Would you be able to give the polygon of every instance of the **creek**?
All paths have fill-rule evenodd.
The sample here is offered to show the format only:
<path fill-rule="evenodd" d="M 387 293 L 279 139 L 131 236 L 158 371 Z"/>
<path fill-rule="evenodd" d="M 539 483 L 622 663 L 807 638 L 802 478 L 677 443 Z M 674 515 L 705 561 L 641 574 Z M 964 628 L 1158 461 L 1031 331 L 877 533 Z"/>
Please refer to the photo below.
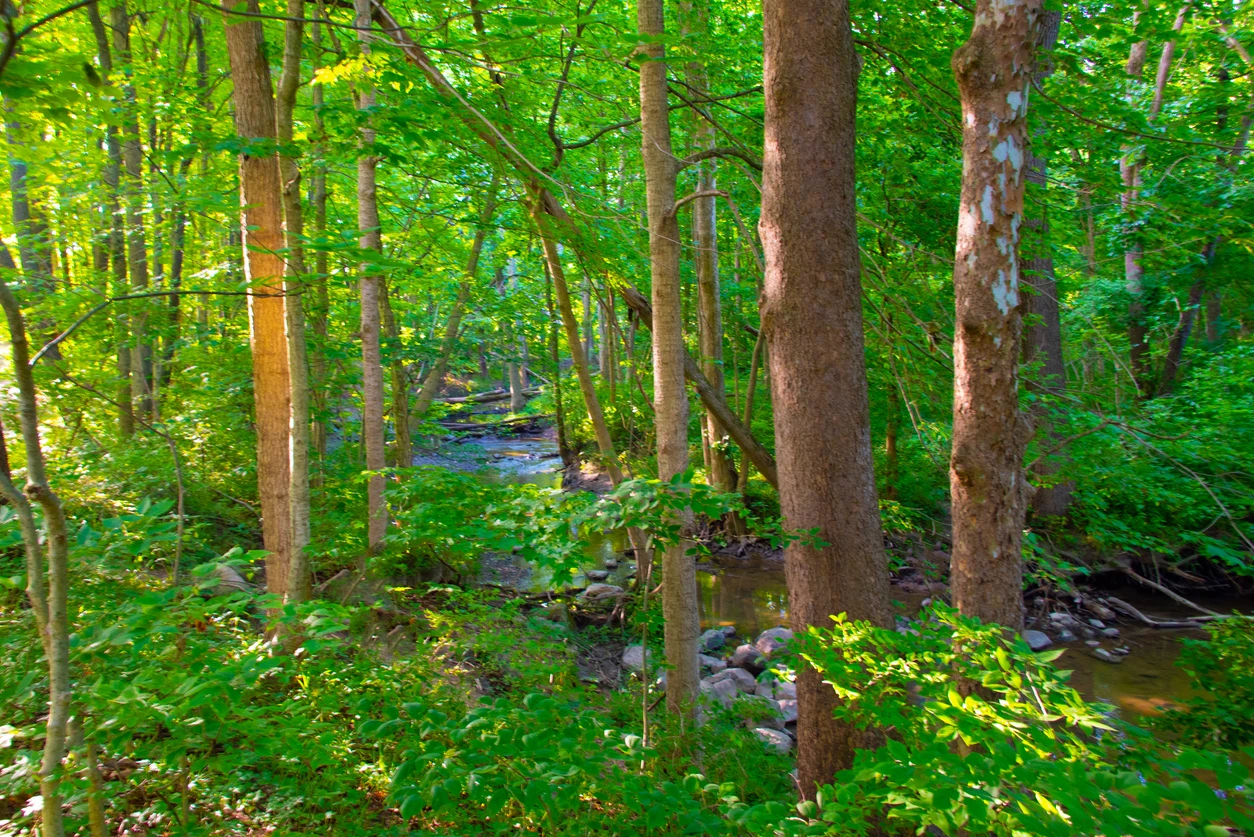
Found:
<path fill-rule="evenodd" d="M 1126 719 L 1156 714 L 1163 708 L 1190 695 L 1189 677 L 1176 664 L 1181 652 L 1181 638 L 1203 638 L 1201 631 L 1162 630 L 1125 622 L 1118 640 L 1105 642 L 1104 647 L 1124 646 L 1130 650 L 1118 665 L 1096 659 L 1082 640 L 1060 646 L 1067 650 L 1055 663 L 1060 668 L 1072 670 L 1071 683 L 1088 699 L 1110 704 Z M 788 623 L 788 599 L 782 560 L 776 557 L 721 557 L 697 565 L 702 629 L 731 624 L 742 637 L 756 637 L 761 631 Z M 433 455 L 418 456 L 414 464 L 435 464 L 479 473 L 483 478 L 498 484 L 531 484 L 554 489 L 562 487 L 561 463 L 555 442 L 541 436 L 484 436 L 446 444 Z M 634 565 L 621 557 L 627 541 L 620 533 L 610 533 L 589 543 L 584 571 L 604 570 L 607 558 L 620 561 L 606 581 L 627 587 Z M 485 567 L 485 579 L 523 589 L 543 590 L 547 580 L 541 570 L 501 561 Z M 1162 598 L 1122 588 L 1117 595 L 1137 607 L 1164 618 L 1181 618 L 1190 615 Z M 925 596 L 893 587 L 893 598 L 899 613 L 909 616 L 917 612 Z M 1224 613 L 1236 607 L 1249 612 L 1249 602 L 1213 598 L 1202 603 Z"/>

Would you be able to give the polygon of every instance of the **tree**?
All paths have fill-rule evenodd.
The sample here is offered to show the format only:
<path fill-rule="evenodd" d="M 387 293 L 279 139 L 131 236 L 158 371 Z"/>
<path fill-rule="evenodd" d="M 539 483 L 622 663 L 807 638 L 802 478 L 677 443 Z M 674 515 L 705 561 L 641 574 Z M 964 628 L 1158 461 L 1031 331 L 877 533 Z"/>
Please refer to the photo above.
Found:
<path fill-rule="evenodd" d="M 766 259 L 762 323 L 768 339 L 781 510 L 790 530 L 815 530 L 822 544 L 806 539 L 787 546 L 786 573 L 793 631 L 825 625 L 838 612 L 884 626 L 890 624 L 887 565 L 882 544 L 872 460 L 862 322 L 860 265 L 855 216 L 855 120 L 858 68 L 845 0 L 768 0 L 764 5 L 765 148 L 760 228 Z M 813 669 L 798 673 L 798 785 L 806 798 L 852 760 L 860 735 L 831 716 L 836 696 Z"/>
<path fill-rule="evenodd" d="M 1026 501 L 1023 455 L 1031 427 L 1018 405 L 1018 370 L 1021 332 L 1019 254 L 1028 150 L 1027 111 L 1040 0 L 1015 0 L 994 10 L 990 0 L 979 0 L 970 39 L 953 55 L 953 68 L 963 102 L 963 170 L 954 271 L 955 312 L 953 433 L 950 478 L 953 524 L 951 587 L 956 605 L 964 614 L 1019 630 L 1023 624 L 1021 543 Z"/>
<path fill-rule="evenodd" d="M 228 0 L 222 9 L 232 78 L 236 131 L 243 146 L 239 158 L 243 260 L 247 285 L 257 436 L 257 469 L 264 544 L 269 553 L 266 559 L 267 590 L 284 598 L 289 592 L 292 546 L 289 446 L 290 388 L 284 279 L 285 265 L 279 253 L 284 246 L 282 189 L 276 145 L 276 109 L 260 19 L 233 15 L 234 5 Z M 246 12 L 259 15 L 257 0 L 250 0 Z"/>

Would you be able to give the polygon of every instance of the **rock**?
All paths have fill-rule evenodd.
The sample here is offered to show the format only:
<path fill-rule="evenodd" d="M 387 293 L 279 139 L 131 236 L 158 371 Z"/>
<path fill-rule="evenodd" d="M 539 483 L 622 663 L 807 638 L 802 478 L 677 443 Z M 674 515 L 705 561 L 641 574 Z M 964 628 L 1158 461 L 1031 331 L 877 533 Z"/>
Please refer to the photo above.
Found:
<path fill-rule="evenodd" d="M 625 590 L 619 586 L 601 583 L 596 583 L 589 586 L 580 594 L 578 598 L 589 602 L 598 603 L 607 602 L 621 597 L 625 594 Z"/>
<path fill-rule="evenodd" d="M 606 558 L 604 562 L 605 568 L 609 570 L 618 569 L 619 563 L 616 559 L 612 558 Z"/>
<path fill-rule="evenodd" d="M 1082 603 L 1083 607 L 1096 617 L 1103 620 L 1110 621 L 1114 621 L 1117 617 L 1116 612 L 1103 603 L 1095 599 L 1085 598 Z"/>
<path fill-rule="evenodd" d="M 725 625 L 718 628 L 724 632 L 725 637 L 729 637 L 734 636 L 736 632 L 736 628 L 732 625 Z"/>
<path fill-rule="evenodd" d="M 210 576 L 218 581 L 213 589 L 214 595 L 224 595 L 236 592 L 252 590 L 252 585 L 231 565 L 223 563 L 214 564 Z M 346 569 L 340 573 L 346 573 Z"/>
<path fill-rule="evenodd" d="M 606 570 L 587 570 L 584 574 L 589 581 L 602 582 L 609 578 L 610 573 Z"/>
<path fill-rule="evenodd" d="M 1097 630 L 1104 630 L 1106 626 L 1101 620 L 1095 618 L 1087 620 L 1088 625 Z"/>
<path fill-rule="evenodd" d="M 1112 649 L 1112 653 L 1121 656 L 1125 656 L 1130 654 L 1130 648 L 1125 646 Z"/>
<path fill-rule="evenodd" d="M 717 650 L 723 648 L 726 643 L 726 635 L 721 628 L 706 630 L 701 635 L 698 642 L 698 647 L 700 652 L 708 652 Z"/>
<path fill-rule="evenodd" d="M 710 702 L 717 702 L 726 707 L 731 707 L 732 703 L 740 693 L 735 682 L 731 680 L 724 680 L 713 682 L 713 678 L 706 678 L 699 683 L 699 694 L 706 700 Z"/>
<path fill-rule="evenodd" d="M 723 671 L 727 668 L 727 663 L 722 659 L 703 654 L 699 654 L 699 659 L 700 665 L 702 669 L 707 669 L 714 673 L 719 673 Z"/>
<path fill-rule="evenodd" d="M 737 647 L 728 661 L 730 666 L 744 669 L 755 675 L 762 672 L 765 668 L 765 661 L 758 649 L 751 645 L 744 644 Z"/>
<path fill-rule="evenodd" d="M 1040 631 L 1034 630 L 1026 630 L 1021 635 L 1032 651 L 1040 651 L 1052 645 L 1052 641 L 1049 636 Z"/>
<path fill-rule="evenodd" d="M 1064 628 L 1058 632 L 1058 641 L 1064 643 L 1075 642 L 1078 638 L 1071 630 Z"/>
<path fill-rule="evenodd" d="M 1093 648 L 1097 647 L 1101 645 L 1100 641 L 1094 640 L 1086 640 L 1085 644 L 1090 647 Z"/>
<path fill-rule="evenodd" d="M 1115 627 L 1108 627 L 1101 632 L 1104 637 L 1109 638 L 1117 638 L 1121 635 L 1119 629 Z"/>
<path fill-rule="evenodd" d="M 1097 647 L 1090 652 L 1093 657 L 1108 663 L 1117 664 L 1122 662 L 1122 657 L 1118 656 L 1103 648 Z"/>
<path fill-rule="evenodd" d="M 793 699 L 785 699 L 776 701 L 781 711 L 784 723 L 787 724 L 796 722 L 798 717 L 797 700 Z"/>
<path fill-rule="evenodd" d="M 755 693 L 757 685 L 756 678 L 750 672 L 740 668 L 728 668 L 706 679 L 711 683 L 724 682 L 733 682 L 739 691 L 748 694 Z"/>
<path fill-rule="evenodd" d="M 792 700 L 796 700 L 796 687 L 795 683 L 777 680 L 773 680 L 768 682 L 758 682 L 755 689 L 755 694 L 777 700 L 783 700 L 787 699 Z"/>
<path fill-rule="evenodd" d="M 623 652 L 621 662 L 623 668 L 633 672 L 643 671 L 644 665 L 644 650 L 642 646 L 638 645 L 630 645 L 625 648 Z M 654 659 L 651 651 L 649 657 L 650 662 Z"/>
<path fill-rule="evenodd" d="M 735 700 L 736 707 L 751 716 L 748 726 L 759 726 L 784 731 L 785 721 L 783 713 L 778 703 L 774 700 L 756 695 L 740 695 Z"/>
<path fill-rule="evenodd" d="M 785 648 L 787 644 L 793 637 L 793 633 L 790 629 L 782 627 L 776 627 L 763 632 L 755 640 L 754 645 L 762 655 L 769 658 Z"/>
<path fill-rule="evenodd" d="M 752 730 L 753 734 L 759 738 L 764 744 L 780 754 L 787 754 L 792 748 L 792 739 L 786 733 L 776 730 L 763 727 L 759 727 Z"/>

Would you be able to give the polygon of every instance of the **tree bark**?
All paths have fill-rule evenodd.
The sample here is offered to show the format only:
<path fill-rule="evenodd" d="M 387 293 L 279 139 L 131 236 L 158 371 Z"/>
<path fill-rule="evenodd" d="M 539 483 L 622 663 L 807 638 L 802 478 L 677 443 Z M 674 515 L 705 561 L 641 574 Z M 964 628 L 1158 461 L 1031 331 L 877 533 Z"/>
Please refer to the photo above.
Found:
<path fill-rule="evenodd" d="M 290 391 L 284 286 L 284 263 L 278 253 L 284 247 L 282 192 L 279 161 L 273 147 L 276 139 L 276 111 L 260 19 L 233 15 L 234 4 L 228 0 L 222 7 L 234 92 L 236 134 L 247 144 L 240 158 L 242 252 L 247 286 L 258 450 L 257 469 L 266 560 L 266 590 L 284 599 L 288 596 L 292 549 L 289 446 Z M 246 9 L 252 15 L 259 14 L 258 0 L 249 0 Z"/>
<path fill-rule="evenodd" d="M 325 385 L 327 378 L 326 349 L 329 315 L 328 260 L 326 248 L 322 243 L 326 233 L 327 182 L 326 175 L 326 133 L 321 111 L 324 101 L 322 85 L 313 85 L 311 93 L 316 136 L 315 159 L 311 188 L 311 200 L 314 216 L 314 236 L 320 242 L 315 252 L 314 277 L 314 296 L 311 311 L 315 350 L 309 361 L 310 405 L 314 420 L 311 427 L 311 441 L 319 463 L 318 481 L 321 485 L 321 465 L 326 459 L 328 434 Z M 321 0 L 319 0 L 312 34 L 315 73 L 321 56 L 322 26 L 321 21 L 325 13 Z"/>
<path fill-rule="evenodd" d="M 292 552 L 288 601 L 305 601 L 312 593 L 306 550 L 310 541 L 310 493 L 309 470 L 310 428 L 310 395 L 305 322 L 304 297 L 308 285 L 304 249 L 304 231 L 300 167 L 292 152 L 295 101 L 300 81 L 305 0 L 287 0 L 283 60 L 276 98 L 276 132 L 281 151 L 279 158 L 284 217 L 284 238 L 287 251 L 284 279 L 286 335 L 290 381 L 289 474 L 292 535 Z"/>
<path fill-rule="evenodd" d="M 398 467 L 410 467 L 413 463 L 412 440 L 410 432 L 409 377 L 403 360 L 399 357 L 401 346 L 401 332 L 392 305 L 392 297 L 389 284 L 382 282 L 380 299 L 383 327 L 396 357 L 389 364 L 392 394 L 392 416 L 395 438 L 393 448 L 393 466 Z"/>
<path fill-rule="evenodd" d="M 675 203 L 677 171 L 672 148 L 667 89 L 667 67 L 660 38 L 665 34 L 664 0 L 637 0 L 638 32 L 649 39 L 639 47 L 642 154 L 645 168 L 652 284 L 654 393 L 658 477 L 665 482 L 685 472 L 689 465 L 688 426 L 688 404 L 684 381 L 683 317 L 679 263 L 680 240 Z M 667 709 L 690 717 L 695 710 L 699 678 L 697 590 L 694 559 L 690 552 L 690 544 L 682 540 L 665 548 L 663 559 L 663 605 L 666 661 L 670 667 L 666 682 Z"/>
<path fill-rule="evenodd" d="M 840 613 L 886 627 L 890 625 L 887 564 L 883 550 L 873 466 L 862 317 L 860 264 L 855 215 L 855 119 L 858 70 L 846 0 L 767 0 L 764 6 L 765 147 L 760 228 L 766 259 L 762 324 L 767 337 L 779 468 L 779 496 L 785 523 L 792 530 L 816 529 L 825 546 L 796 542 L 786 548 L 786 574 L 793 631 L 829 626 L 831 616 Z M 836 694 L 808 667 L 798 675 L 798 783 L 803 797 L 812 798 L 819 784 L 831 782 L 835 771 L 849 766 L 862 736 L 832 717 Z"/>
<path fill-rule="evenodd" d="M 380 345 L 380 278 L 372 264 L 362 263 L 361 268 L 360 288 L 363 396 L 363 432 L 365 452 L 365 470 L 373 472 L 381 471 L 386 467 L 383 413 L 384 393 Z M 357 165 L 357 189 L 359 246 L 364 250 L 382 253 L 381 235 L 376 192 L 376 173 L 378 158 L 372 154 L 375 132 L 368 119 L 361 132 Z M 387 523 L 383 475 L 377 474 L 367 479 L 368 523 L 368 554 L 375 555 L 382 551 Z M 369 0 L 356 0 L 356 24 L 362 52 L 369 55 L 371 38 L 369 30 L 371 24 Z M 359 95 L 358 110 L 369 112 L 375 105 L 375 91 L 372 87 Z"/>
<path fill-rule="evenodd" d="M 1021 329 L 1019 255 L 1028 149 L 1027 106 L 1040 0 L 1017 0 L 994 8 L 992 0 L 979 0 L 971 37 L 954 55 L 953 67 L 963 102 L 963 174 L 955 259 L 954 418 L 950 474 L 953 526 L 951 589 L 960 612 L 1018 631 L 1023 625 L 1021 543 L 1026 496 L 1022 462 L 1031 426 L 1018 407 L 1018 370 Z"/>

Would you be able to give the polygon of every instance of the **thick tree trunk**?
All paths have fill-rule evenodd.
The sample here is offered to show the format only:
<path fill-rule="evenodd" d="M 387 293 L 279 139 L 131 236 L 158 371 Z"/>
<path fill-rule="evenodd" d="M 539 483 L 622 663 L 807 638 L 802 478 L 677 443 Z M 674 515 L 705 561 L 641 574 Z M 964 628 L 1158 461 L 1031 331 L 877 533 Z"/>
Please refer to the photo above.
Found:
<path fill-rule="evenodd" d="M 308 285 L 304 251 L 304 229 L 300 171 L 297 159 L 288 152 L 279 156 L 284 216 L 284 231 L 287 257 L 284 281 L 287 349 L 291 391 L 289 443 L 292 552 L 288 601 L 305 601 L 311 594 L 308 562 L 305 552 L 310 540 L 310 492 L 309 469 L 310 429 L 310 396 L 305 327 L 305 291 Z M 277 134 L 280 147 L 290 146 L 293 140 L 294 107 L 300 80 L 305 0 L 287 0 L 283 59 L 276 99 Z"/>
<path fill-rule="evenodd" d="M 384 393 L 380 345 L 380 279 L 373 264 L 362 264 L 360 283 L 360 330 L 362 346 L 363 410 L 363 438 L 365 450 L 365 470 L 373 472 L 382 471 L 386 466 L 383 415 Z M 376 192 L 376 173 L 378 158 L 373 155 L 375 132 L 368 122 L 361 132 L 359 157 L 357 163 L 357 189 L 359 246 L 363 249 L 382 253 L 381 235 Z M 367 486 L 368 516 L 368 553 L 373 556 L 382 551 L 387 524 L 383 475 L 368 477 Z M 363 53 L 370 53 L 370 0 L 356 0 L 356 24 Z M 358 109 L 369 112 L 375 104 L 375 92 L 372 88 L 360 95 Z"/>
<path fill-rule="evenodd" d="M 240 158 L 242 252 L 247 286 L 258 450 L 257 469 L 266 560 L 267 591 L 284 598 L 288 595 L 292 550 L 289 447 L 290 391 L 284 286 L 284 263 L 278 252 L 284 247 L 282 192 L 279 161 L 273 149 L 276 137 L 276 112 L 260 19 L 232 15 L 233 3 L 222 6 L 231 71 L 237 135 L 247 144 Z M 245 11 L 259 15 L 258 0 L 249 0 Z M 258 145 L 257 153 L 250 153 L 248 145 Z"/>
<path fill-rule="evenodd" d="M 827 546 L 794 543 L 787 546 L 786 571 L 793 631 L 829 626 L 831 616 L 840 613 L 886 627 L 890 625 L 887 564 L 883 550 L 873 468 L 863 336 L 860 268 L 855 211 L 855 119 L 858 70 L 845 0 L 767 0 L 764 7 L 765 148 L 760 229 L 766 257 L 762 323 L 768 341 L 779 472 L 779 495 L 785 523 L 791 530 L 816 530 Z M 832 781 L 835 771 L 849 766 L 863 736 L 831 717 L 836 695 L 814 669 L 798 674 L 798 783 L 803 797 L 812 798 L 818 785 Z"/>
<path fill-rule="evenodd" d="M 956 319 L 954 350 L 954 420 L 950 474 L 953 526 L 951 586 L 956 606 L 965 614 L 1017 630 L 1023 625 L 1021 541 L 1027 493 L 1021 462 L 1031 426 L 1018 406 L 1018 370 L 1021 329 L 1019 255 L 1028 150 L 1027 103 L 1040 0 L 1017 0 L 993 9 L 991 0 L 979 0 L 971 37 L 954 55 L 953 67 L 962 98 L 964 139 L 962 184 L 954 272 Z"/>
<path fill-rule="evenodd" d="M 640 67 L 641 128 L 648 214 L 652 287 L 654 395 L 658 477 L 666 482 L 688 468 L 688 404 L 684 381 L 683 317 L 679 263 L 680 239 L 675 204 L 677 170 L 672 149 L 667 92 L 667 69 L 660 37 L 665 34 L 664 0 L 637 0 L 638 32 L 651 39 L 640 48 L 643 60 Z M 685 540 L 666 547 L 663 557 L 663 603 L 666 661 L 671 668 L 667 676 L 667 704 L 669 711 L 689 715 L 694 712 L 699 679 L 697 590 L 694 559 Z"/>

